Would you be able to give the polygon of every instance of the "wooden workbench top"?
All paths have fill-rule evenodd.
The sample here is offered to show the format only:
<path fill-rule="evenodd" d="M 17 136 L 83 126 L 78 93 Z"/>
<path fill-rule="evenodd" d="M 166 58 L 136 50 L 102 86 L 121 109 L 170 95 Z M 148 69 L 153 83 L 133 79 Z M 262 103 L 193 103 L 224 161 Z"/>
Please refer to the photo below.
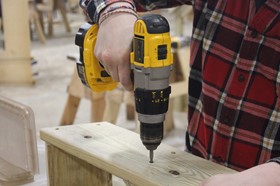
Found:
<path fill-rule="evenodd" d="M 170 185 L 174 186 L 178 185 L 197 185 L 203 180 L 213 175 L 223 173 L 233 173 L 235 171 L 214 163 L 192 155 L 170 146 L 162 143 L 155 152 L 154 163 L 149 163 L 149 153 L 142 144 L 138 134 L 106 122 L 94 123 L 47 128 L 41 130 L 41 138 L 49 144 L 56 147 L 84 161 L 109 173 L 122 178 L 130 183 L 137 185 L 161 185 Z"/>

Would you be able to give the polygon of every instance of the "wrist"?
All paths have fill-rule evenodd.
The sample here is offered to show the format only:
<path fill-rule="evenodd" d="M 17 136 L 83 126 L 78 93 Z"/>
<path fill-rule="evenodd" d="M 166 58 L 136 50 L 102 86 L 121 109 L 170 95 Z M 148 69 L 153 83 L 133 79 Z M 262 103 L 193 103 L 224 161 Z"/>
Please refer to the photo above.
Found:
<path fill-rule="evenodd" d="M 273 170 L 274 173 L 277 173 L 278 176 L 280 173 L 280 164 L 277 162 L 270 161 L 272 162 L 268 162 L 267 165 L 271 168 L 269 169 Z"/>
<path fill-rule="evenodd" d="M 272 162 L 279 164 L 280 167 L 280 157 L 276 157 L 278 158 L 274 158 L 267 161 L 267 163 Z"/>
<path fill-rule="evenodd" d="M 280 185 L 280 181 L 279 177 L 280 173 L 280 165 L 276 162 L 270 162 L 266 163 L 268 168 L 266 172 L 270 175 L 272 175 L 271 178 L 271 179 L 275 181 L 276 185 Z"/>
<path fill-rule="evenodd" d="M 136 12 L 136 8 L 135 8 L 134 4 L 133 4 L 126 2 L 116 2 L 109 5 L 104 9 L 101 12 L 98 21 L 99 26 L 104 20 L 105 20 L 109 17 L 115 14 L 128 14 L 132 15 L 136 17 L 138 17 Z"/>
<path fill-rule="evenodd" d="M 120 6 L 125 6 L 133 8 L 135 8 L 134 4 L 133 4 L 126 2 L 115 2 L 113 3 L 112 3 L 106 6 L 100 13 L 100 15 L 105 12 L 109 9 L 113 7 Z"/>

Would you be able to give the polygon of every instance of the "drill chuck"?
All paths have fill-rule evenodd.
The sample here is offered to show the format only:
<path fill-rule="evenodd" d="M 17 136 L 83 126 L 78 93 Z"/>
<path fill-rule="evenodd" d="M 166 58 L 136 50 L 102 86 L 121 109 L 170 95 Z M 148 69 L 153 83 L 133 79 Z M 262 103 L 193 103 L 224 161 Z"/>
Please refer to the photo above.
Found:
<path fill-rule="evenodd" d="M 140 135 L 142 142 L 147 149 L 148 150 L 156 150 L 157 148 L 160 144 L 163 138 L 163 122 L 159 123 L 155 123 L 153 124 L 140 122 Z"/>

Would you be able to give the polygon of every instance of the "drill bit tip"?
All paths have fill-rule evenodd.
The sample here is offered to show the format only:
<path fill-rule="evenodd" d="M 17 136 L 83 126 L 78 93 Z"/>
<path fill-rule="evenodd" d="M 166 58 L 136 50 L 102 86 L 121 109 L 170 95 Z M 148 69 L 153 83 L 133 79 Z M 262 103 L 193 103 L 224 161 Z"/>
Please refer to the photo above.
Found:
<path fill-rule="evenodd" d="M 153 150 L 150 150 L 150 163 L 153 163 L 153 157 L 154 153 L 153 155 Z"/>

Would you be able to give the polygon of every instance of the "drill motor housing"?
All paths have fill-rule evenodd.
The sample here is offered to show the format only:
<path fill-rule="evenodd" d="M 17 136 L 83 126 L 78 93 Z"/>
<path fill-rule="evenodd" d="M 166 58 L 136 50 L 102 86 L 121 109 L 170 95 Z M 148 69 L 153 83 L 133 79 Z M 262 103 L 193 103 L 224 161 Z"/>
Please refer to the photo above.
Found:
<path fill-rule="evenodd" d="M 152 14 L 147 14 L 138 19 L 135 25 L 134 30 L 133 51 L 130 58 L 131 64 L 131 69 L 133 70 L 134 80 L 134 90 L 136 111 L 138 114 L 138 118 L 140 122 L 140 136 L 143 143 L 149 151 L 155 150 L 161 142 L 163 138 L 163 123 L 165 119 L 165 115 L 168 110 L 169 96 L 171 92 L 171 88 L 169 85 L 169 81 L 170 71 L 172 70 L 173 58 L 171 51 L 171 43 L 170 30 L 168 22 L 163 16 Z"/>

